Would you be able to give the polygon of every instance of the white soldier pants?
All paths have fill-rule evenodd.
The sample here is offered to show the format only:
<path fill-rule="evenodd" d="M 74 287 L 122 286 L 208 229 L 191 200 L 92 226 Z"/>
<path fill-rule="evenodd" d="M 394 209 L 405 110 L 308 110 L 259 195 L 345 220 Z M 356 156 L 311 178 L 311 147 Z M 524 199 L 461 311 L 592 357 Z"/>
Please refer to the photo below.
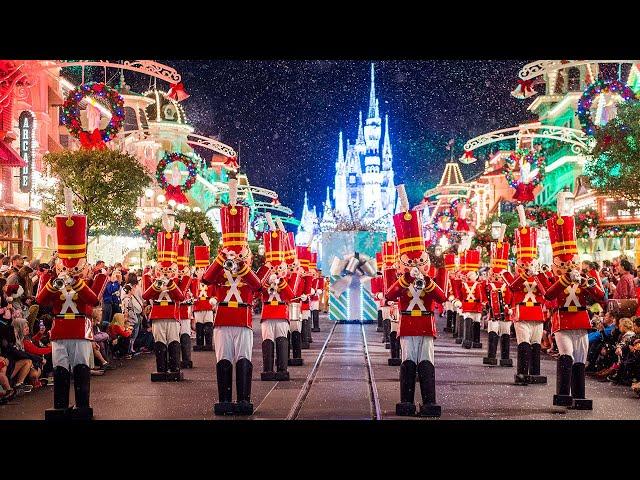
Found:
<path fill-rule="evenodd" d="M 474 321 L 472 322 L 480 323 L 481 319 L 481 313 L 477 312 L 463 312 L 463 317 L 466 318 L 470 318 Z"/>
<path fill-rule="evenodd" d="M 89 366 L 91 357 L 93 352 L 92 343 L 90 340 L 82 339 L 63 339 L 59 340 L 55 340 L 51 342 L 52 348 L 52 363 L 54 368 L 60 366 L 70 371 L 77 365 L 85 365 Z"/>
<path fill-rule="evenodd" d="M 310 310 L 305 310 L 301 311 L 301 319 L 309 319 L 310 317 Z"/>
<path fill-rule="evenodd" d="M 279 337 L 284 337 L 286 338 L 289 331 L 289 322 L 286 320 L 265 320 L 261 322 L 261 326 L 262 340 L 270 340 L 275 342 L 275 339 Z"/>
<path fill-rule="evenodd" d="M 174 341 L 179 342 L 180 324 L 174 319 L 154 319 L 152 322 L 152 332 L 155 342 L 160 342 L 168 345 Z"/>
<path fill-rule="evenodd" d="M 245 358 L 251 361 L 252 356 L 253 338 L 253 333 L 252 329 L 246 327 L 230 326 L 219 326 L 214 328 L 213 337 L 214 345 L 217 362 L 227 359 L 234 365 L 240 359 Z"/>
<path fill-rule="evenodd" d="M 401 357 L 401 361 L 410 360 L 418 364 L 422 361 L 427 360 L 433 364 L 434 364 L 434 339 L 430 336 L 400 336 Z"/>
<path fill-rule="evenodd" d="M 301 318 L 300 304 L 295 302 L 289 304 L 289 327 L 291 332 L 301 332 L 301 322 L 302 316 Z"/>
<path fill-rule="evenodd" d="M 543 322 L 519 321 L 514 324 L 518 344 L 525 342 L 532 345 L 541 343 L 543 331 Z"/>
<path fill-rule="evenodd" d="M 558 349 L 560 355 L 568 355 L 572 357 L 574 363 L 585 363 L 586 361 L 588 348 L 588 334 L 586 329 L 579 329 L 575 330 L 565 330 L 554 332 L 555 339 Z"/>
<path fill-rule="evenodd" d="M 383 320 L 390 319 L 391 317 L 391 307 L 389 306 L 381 306 L 380 309 L 382 313 Z"/>
<path fill-rule="evenodd" d="M 184 333 L 185 334 L 191 335 L 191 321 L 188 319 L 181 319 L 179 322 L 180 325 L 179 334 L 181 337 Z"/>
<path fill-rule="evenodd" d="M 213 321 L 214 316 L 213 315 L 213 311 L 197 311 L 193 313 L 196 323 L 212 323 Z"/>
<path fill-rule="evenodd" d="M 511 322 L 507 322 L 490 320 L 488 322 L 488 333 L 493 332 L 497 333 L 500 336 L 504 334 L 510 335 L 511 329 Z"/>
<path fill-rule="evenodd" d="M 319 310 L 319 300 L 311 300 L 309 306 L 310 304 L 310 310 Z"/>

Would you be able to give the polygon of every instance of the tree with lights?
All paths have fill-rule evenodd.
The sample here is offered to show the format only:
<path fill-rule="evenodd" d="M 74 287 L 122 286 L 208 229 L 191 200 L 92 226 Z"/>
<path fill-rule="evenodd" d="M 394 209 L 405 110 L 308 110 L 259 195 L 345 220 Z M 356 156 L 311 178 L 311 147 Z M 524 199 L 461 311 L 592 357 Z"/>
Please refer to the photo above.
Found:
<path fill-rule="evenodd" d="M 64 213 L 64 186 L 69 187 L 73 193 L 74 203 L 78 212 L 87 216 L 88 229 L 89 235 L 94 236 L 99 234 L 128 235 L 136 229 L 138 220 L 135 214 L 139 199 L 150 182 L 149 174 L 135 157 L 125 153 L 108 149 L 96 150 L 81 149 L 77 151 L 65 151 L 47 154 L 42 158 L 50 176 L 59 180 L 55 185 L 38 189 L 38 193 L 42 196 L 42 221 L 48 225 L 54 225 L 55 215 Z"/>
<path fill-rule="evenodd" d="M 640 178 L 637 174 L 640 169 L 640 102 L 626 102 L 618 105 L 618 115 L 605 125 L 598 128 L 595 132 L 596 144 L 591 154 L 591 158 L 585 166 L 585 173 L 589 176 L 592 187 L 602 194 L 616 198 L 624 198 L 630 201 L 640 201 Z"/>

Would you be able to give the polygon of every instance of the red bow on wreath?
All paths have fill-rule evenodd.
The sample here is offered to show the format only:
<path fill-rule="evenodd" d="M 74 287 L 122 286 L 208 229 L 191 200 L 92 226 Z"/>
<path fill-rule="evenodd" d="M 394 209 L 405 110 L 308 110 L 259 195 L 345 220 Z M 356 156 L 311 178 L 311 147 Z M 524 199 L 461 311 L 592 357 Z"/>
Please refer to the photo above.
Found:
<path fill-rule="evenodd" d="M 239 166 L 238 162 L 237 161 L 237 157 L 227 157 L 227 158 L 224 163 L 225 163 L 225 165 L 234 170 L 238 170 Z"/>
<path fill-rule="evenodd" d="M 185 91 L 183 83 L 179 82 L 170 88 L 167 94 L 168 97 L 179 102 L 187 99 L 190 95 Z"/>
<path fill-rule="evenodd" d="M 533 190 L 536 188 L 530 183 L 526 183 L 519 182 L 516 187 L 516 191 L 512 199 L 520 202 L 524 204 L 534 200 Z"/>
<path fill-rule="evenodd" d="M 83 148 L 89 150 L 97 149 L 98 150 L 106 149 L 106 145 L 102 138 L 102 136 L 99 129 L 95 129 L 93 132 L 89 133 L 85 131 L 81 131 L 79 135 L 79 139 Z"/>
<path fill-rule="evenodd" d="M 166 188 L 166 200 L 168 201 L 173 199 L 177 204 L 183 204 L 188 203 L 188 199 L 183 192 L 180 186 L 175 186 L 168 184 Z"/>

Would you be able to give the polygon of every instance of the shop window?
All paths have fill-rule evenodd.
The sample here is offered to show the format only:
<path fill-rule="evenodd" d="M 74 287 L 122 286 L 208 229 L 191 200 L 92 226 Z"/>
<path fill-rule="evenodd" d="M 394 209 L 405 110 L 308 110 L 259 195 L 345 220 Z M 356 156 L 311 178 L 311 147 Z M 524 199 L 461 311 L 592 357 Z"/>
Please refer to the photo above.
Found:
<path fill-rule="evenodd" d="M 580 71 L 577 67 L 573 67 L 568 69 L 568 82 L 567 86 L 569 91 L 581 91 L 580 84 Z"/>
<path fill-rule="evenodd" d="M 125 117 L 124 120 L 124 131 L 138 130 L 138 124 L 135 110 L 131 107 L 125 107 L 124 110 Z"/>

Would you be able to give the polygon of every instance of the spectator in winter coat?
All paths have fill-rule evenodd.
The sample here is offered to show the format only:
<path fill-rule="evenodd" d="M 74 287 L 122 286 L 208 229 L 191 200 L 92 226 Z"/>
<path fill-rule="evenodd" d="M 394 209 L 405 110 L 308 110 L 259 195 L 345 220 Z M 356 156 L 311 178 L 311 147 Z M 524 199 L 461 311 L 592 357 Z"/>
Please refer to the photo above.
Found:
<path fill-rule="evenodd" d="M 130 338 L 132 334 L 132 328 L 125 324 L 125 316 L 121 313 L 115 313 L 113 319 L 108 329 L 108 333 L 112 342 L 117 356 L 128 358 L 132 358 L 129 352 Z"/>
<path fill-rule="evenodd" d="M 110 281 L 105 286 L 102 299 L 102 328 L 107 329 L 115 313 L 121 313 L 120 304 L 120 290 L 122 277 L 118 272 L 114 272 L 111 276 Z"/>

